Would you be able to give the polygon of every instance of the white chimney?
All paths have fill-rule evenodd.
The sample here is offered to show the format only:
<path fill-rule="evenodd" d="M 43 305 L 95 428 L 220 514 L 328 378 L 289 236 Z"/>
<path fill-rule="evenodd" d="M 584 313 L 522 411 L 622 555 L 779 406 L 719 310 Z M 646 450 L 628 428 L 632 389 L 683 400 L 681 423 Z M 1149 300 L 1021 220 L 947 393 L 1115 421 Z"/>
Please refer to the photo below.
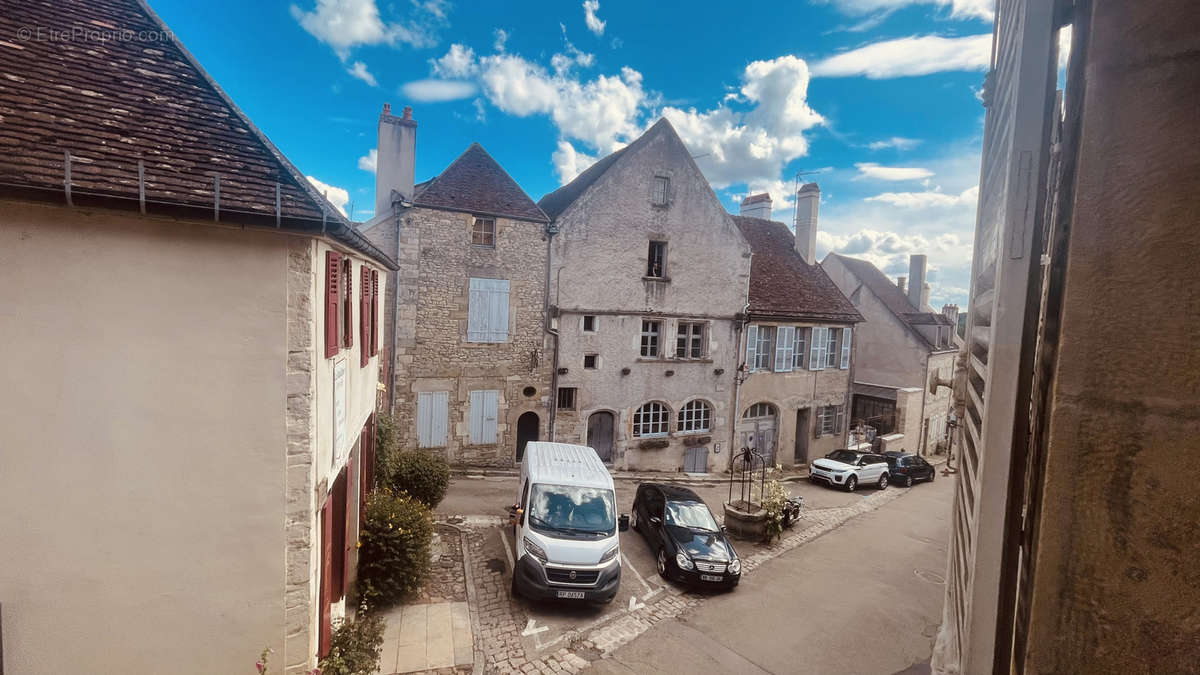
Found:
<path fill-rule="evenodd" d="M 815 263 L 815 249 L 820 191 L 817 183 L 807 183 L 798 190 L 796 197 L 797 201 L 795 225 L 795 249 L 803 258 L 810 265 Z"/>
<path fill-rule="evenodd" d="M 390 104 L 385 103 L 379 119 L 377 150 L 375 210 L 376 216 L 390 211 L 393 201 L 393 190 L 397 199 L 412 200 L 414 187 L 415 137 L 417 124 L 412 118 L 412 108 L 407 106 L 403 110 L 403 117 L 397 117 L 391 114 Z"/>
<path fill-rule="evenodd" d="M 762 193 L 746 197 L 741 203 L 739 215 L 744 216 L 770 220 L 772 208 L 772 201 L 769 193 Z"/>
<path fill-rule="evenodd" d="M 897 286 L 901 292 L 906 294 L 906 276 L 897 276 Z"/>
<path fill-rule="evenodd" d="M 911 304 L 919 311 L 923 311 L 928 302 L 928 287 L 926 283 L 926 277 L 927 255 L 911 255 L 907 296 Z"/>

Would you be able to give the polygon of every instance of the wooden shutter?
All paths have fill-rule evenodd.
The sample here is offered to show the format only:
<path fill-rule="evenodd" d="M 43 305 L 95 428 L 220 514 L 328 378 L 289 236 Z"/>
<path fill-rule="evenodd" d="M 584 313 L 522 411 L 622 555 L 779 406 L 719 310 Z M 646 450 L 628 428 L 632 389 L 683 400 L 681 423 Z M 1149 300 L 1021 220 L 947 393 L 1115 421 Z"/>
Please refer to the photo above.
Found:
<path fill-rule="evenodd" d="M 840 369 L 848 369 L 850 360 L 850 350 L 851 346 L 852 330 L 849 326 L 843 329 L 842 338 L 840 364 Z"/>
<path fill-rule="evenodd" d="M 342 290 L 342 298 L 343 322 L 342 329 L 343 347 L 349 348 L 353 347 L 353 308 L 352 303 L 353 293 L 352 260 L 344 255 L 342 259 L 343 271 L 343 282 L 345 286 Z"/>
<path fill-rule="evenodd" d="M 371 356 L 376 356 L 379 352 L 378 346 L 379 340 L 378 317 L 379 299 L 379 274 L 377 270 L 372 270 L 370 275 L 371 279 L 370 308 L 370 352 Z"/>
<path fill-rule="evenodd" d="M 471 443 L 476 445 L 496 444 L 497 434 L 498 402 L 499 391 L 495 390 L 470 391 L 470 431 Z"/>
<path fill-rule="evenodd" d="M 490 312 L 488 342 L 505 342 L 508 337 L 509 311 L 509 280 L 491 280 L 491 297 L 489 305 Z"/>
<path fill-rule="evenodd" d="M 792 363 L 792 359 L 794 347 L 794 338 L 795 328 L 792 326 L 780 326 L 777 329 L 774 371 L 778 372 L 789 372 L 793 370 Z"/>
<path fill-rule="evenodd" d="M 335 357 L 339 349 L 339 311 L 341 267 L 341 255 L 334 251 L 326 251 L 325 280 L 325 309 L 324 313 L 325 345 L 325 358 Z"/>
<path fill-rule="evenodd" d="M 755 325 L 750 325 L 747 329 L 746 359 L 745 363 L 747 371 L 753 371 L 756 362 L 757 338 L 758 327 Z"/>
<path fill-rule="evenodd" d="M 369 303 L 371 295 L 371 271 L 364 265 L 360 270 L 359 309 L 360 353 L 360 367 L 364 367 L 369 363 L 371 347 L 370 331 L 371 327 L 371 309 Z"/>
<path fill-rule="evenodd" d="M 321 556 L 319 606 L 319 633 L 318 656 L 323 657 L 329 654 L 331 639 L 332 569 L 333 549 L 332 526 L 334 521 L 333 512 L 333 500 L 328 497 L 323 506 L 321 516 Z M 340 273 L 340 264 L 337 269 Z"/>
<path fill-rule="evenodd" d="M 420 392 L 418 396 L 417 417 L 418 445 L 423 448 L 444 447 L 447 441 L 448 411 L 448 392 Z"/>
<path fill-rule="evenodd" d="M 485 342 L 488 334 L 490 315 L 489 305 L 490 301 L 490 294 L 486 279 L 470 278 L 467 338 L 467 342 Z"/>
<path fill-rule="evenodd" d="M 828 328 L 818 327 L 813 327 L 811 333 L 811 342 L 809 364 L 809 369 L 814 371 L 824 369 L 826 340 L 828 332 Z"/>

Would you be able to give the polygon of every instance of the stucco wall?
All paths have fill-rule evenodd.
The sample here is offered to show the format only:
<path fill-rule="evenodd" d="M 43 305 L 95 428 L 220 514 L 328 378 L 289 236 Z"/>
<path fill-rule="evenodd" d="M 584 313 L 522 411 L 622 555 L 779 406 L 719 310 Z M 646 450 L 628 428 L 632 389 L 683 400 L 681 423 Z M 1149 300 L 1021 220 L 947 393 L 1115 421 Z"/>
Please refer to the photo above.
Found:
<path fill-rule="evenodd" d="M 1086 3 L 1093 15 L 1085 64 L 1086 90 L 1067 258 L 1061 325 L 1048 428 L 1042 514 L 1039 520 L 1026 672 L 1194 672 L 1200 652 L 1200 567 L 1200 511 L 1193 460 L 1200 455 L 1200 354 L 1196 342 L 1200 279 L 1195 262 L 1200 245 L 1200 152 L 1195 115 L 1200 106 L 1200 7 L 1186 0 L 1155 0 L 1136 3 Z M 1076 27 L 1076 39 L 1089 31 Z"/>
<path fill-rule="evenodd" d="M 602 409 L 618 415 L 613 463 L 616 467 L 673 471 L 682 469 L 685 446 L 675 427 L 677 410 L 692 398 L 703 398 L 713 406 L 710 450 L 716 442 L 727 453 L 731 435 L 733 375 L 738 363 L 738 333 L 733 318 L 746 304 L 750 249 L 681 143 L 665 124 L 651 130 L 645 142 L 628 149 L 598 181 L 556 219 L 562 233 L 554 239 L 552 258 L 552 303 L 562 309 L 560 363 L 569 373 L 559 376 L 559 387 L 579 387 L 578 411 L 558 413 L 555 431 L 558 441 L 584 442 L 588 415 Z M 664 353 L 673 355 L 676 321 L 685 318 L 709 321 L 707 360 L 640 359 L 640 334 L 642 317 L 662 320 Z M 632 414 L 642 404 L 656 399 L 672 407 L 670 448 L 638 450 L 639 439 L 632 439 Z M 645 281 L 648 241 L 667 241 L 666 281 Z M 653 176 L 670 177 L 670 202 L 666 208 L 651 205 Z M 579 316 L 596 313 L 599 322 L 596 335 L 583 334 Z M 599 353 L 600 369 L 583 371 L 583 354 Z"/>
<path fill-rule="evenodd" d="M 450 391 L 448 446 L 438 450 L 455 462 L 511 466 L 515 459 L 517 418 L 531 410 L 539 416 L 539 437 L 547 436 L 551 359 L 544 331 L 545 274 L 546 246 L 542 224 L 497 217 L 496 248 L 471 247 L 472 214 L 413 207 L 403 212 L 398 233 L 394 222 L 383 222 L 367 230 L 367 236 L 390 252 L 399 249 L 398 289 L 392 311 L 398 312 L 394 388 L 397 426 L 403 447 L 417 448 L 416 417 L 417 393 L 427 391 Z M 502 343 L 473 343 L 467 341 L 470 277 L 506 279 L 510 282 L 509 339 Z M 496 444 L 480 445 L 470 444 L 470 392 L 474 390 L 500 390 Z M 384 325 L 390 349 L 392 324 Z M 531 397 L 522 393 L 527 386 L 536 389 Z"/>
<path fill-rule="evenodd" d="M 14 673 L 229 673 L 250 670 L 264 645 L 281 651 L 283 639 L 285 424 L 286 238 L 280 235 L 83 210 L 5 203 L 0 211 L 0 373 L 0 429 L 3 457 L 0 484 L 5 516 L 0 522 L 0 578 L 6 666 Z"/>

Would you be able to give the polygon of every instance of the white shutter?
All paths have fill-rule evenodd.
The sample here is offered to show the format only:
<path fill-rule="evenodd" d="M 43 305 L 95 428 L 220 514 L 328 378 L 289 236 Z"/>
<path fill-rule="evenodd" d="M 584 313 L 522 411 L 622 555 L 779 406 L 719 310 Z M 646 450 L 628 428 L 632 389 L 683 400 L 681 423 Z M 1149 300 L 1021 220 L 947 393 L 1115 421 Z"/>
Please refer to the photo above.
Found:
<path fill-rule="evenodd" d="M 791 326 L 780 326 L 777 329 L 774 371 L 779 372 L 788 372 L 792 371 L 792 359 L 794 348 L 794 334 L 795 328 Z"/>
<path fill-rule="evenodd" d="M 481 390 L 470 392 L 470 436 L 472 445 L 484 445 L 496 443 L 497 435 L 498 401 L 499 390 Z"/>
<path fill-rule="evenodd" d="M 828 335 L 828 329 L 823 327 L 813 327 L 811 331 L 811 341 L 809 365 L 809 370 L 824 370 L 826 340 Z"/>
<path fill-rule="evenodd" d="M 840 369 L 848 369 L 850 358 L 850 354 L 852 331 L 850 327 L 843 328 L 842 337 Z"/>
<path fill-rule="evenodd" d="M 483 342 L 487 340 L 487 336 L 490 313 L 489 307 L 490 301 L 490 292 L 487 284 L 490 280 L 484 279 L 470 278 L 468 317 L 467 342 Z"/>
<path fill-rule="evenodd" d="M 448 392 L 422 392 L 418 394 L 417 419 L 418 446 L 423 448 L 444 447 L 447 443 L 448 407 Z"/>
<path fill-rule="evenodd" d="M 509 312 L 509 280 L 491 279 L 490 308 L 488 342 L 505 342 L 508 338 Z"/>
<path fill-rule="evenodd" d="M 755 324 L 747 327 L 747 336 L 746 357 L 745 364 L 748 371 L 753 371 L 756 359 L 757 337 L 758 328 Z"/>

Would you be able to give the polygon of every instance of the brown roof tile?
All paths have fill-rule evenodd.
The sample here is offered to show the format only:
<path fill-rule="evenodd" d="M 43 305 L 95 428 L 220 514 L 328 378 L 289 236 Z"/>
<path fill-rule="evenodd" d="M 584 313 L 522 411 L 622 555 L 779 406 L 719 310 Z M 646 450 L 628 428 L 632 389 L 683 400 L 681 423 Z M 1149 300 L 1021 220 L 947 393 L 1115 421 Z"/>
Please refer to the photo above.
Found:
<path fill-rule="evenodd" d="M 859 322 L 865 320 L 819 265 L 810 265 L 794 250 L 794 237 L 785 225 L 774 221 L 735 215 L 733 218 L 753 251 L 749 292 L 750 305 L 748 311 L 752 316 L 849 322 Z"/>
<path fill-rule="evenodd" d="M 436 177 L 420 185 L 414 197 L 414 204 L 421 206 L 497 216 L 544 223 L 549 222 L 549 218 L 490 155 L 477 143 L 473 143 L 469 148 Z"/>

